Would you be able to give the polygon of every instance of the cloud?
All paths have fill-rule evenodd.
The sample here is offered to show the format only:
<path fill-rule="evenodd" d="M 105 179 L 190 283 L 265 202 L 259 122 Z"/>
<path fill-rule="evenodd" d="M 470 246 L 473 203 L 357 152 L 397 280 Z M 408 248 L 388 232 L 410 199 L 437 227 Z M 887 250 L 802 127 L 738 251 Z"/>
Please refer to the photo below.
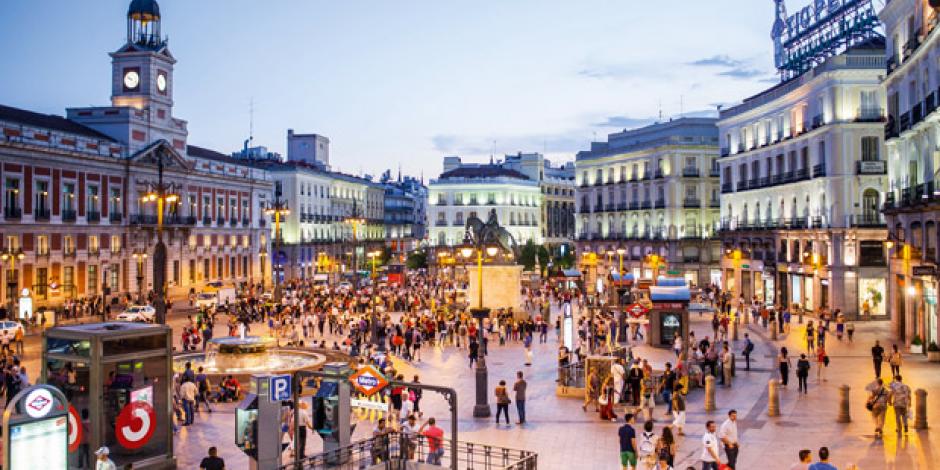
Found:
<path fill-rule="evenodd" d="M 578 71 L 577 74 L 584 77 L 596 79 L 617 78 L 622 78 L 635 75 L 637 71 L 635 68 L 622 64 L 610 64 L 608 65 L 602 65 L 586 67 Z"/>
<path fill-rule="evenodd" d="M 520 152 L 573 153 L 584 149 L 589 143 L 590 139 L 584 131 L 571 131 L 566 133 L 547 135 L 540 134 L 490 137 L 444 134 L 432 136 L 431 141 L 434 149 L 442 154 L 468 156 L 474 156 L 494 154 L 494 146 L 496 155 L 509 154 Z"/>
<path fill-rule="evenodd" d="M 727 55 L 716 55 L 711 57 L 701 59 L 688 63 L 688 65 L 695 66 L 710 66 L 727 67 L 732 68 L 741 66 L 744 62 L 740 60 L 734 59 Z"/>
<path fill-rule="evenodd" d="M 657 118 L 651 117 L 645 117 L 615 116 L 608 116 L 605 121 L 592 124 L 595 127 L 603 127 L 624 128 L 629 129 L 645 126 L 655 122 Z"/>
<path fill-rule="evenodd" d="M 767 75 L 767 72 L 755 69 L 743 67 L 737 67 L 719 73 L 718 75 L 738 79 L 748 79 L 762 76 Z"/>

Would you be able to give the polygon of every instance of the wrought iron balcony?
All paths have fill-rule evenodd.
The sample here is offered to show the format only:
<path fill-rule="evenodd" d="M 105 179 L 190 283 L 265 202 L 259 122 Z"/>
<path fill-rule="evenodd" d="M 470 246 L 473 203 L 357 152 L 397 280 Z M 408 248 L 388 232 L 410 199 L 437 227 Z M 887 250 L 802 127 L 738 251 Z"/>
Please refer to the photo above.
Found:
<path fill-rule="evenodd" d="M 109 221 L 112 223 L 120 223 L 123 219 L 123 214 L 120 212 L 113 212 L 113 211 L 109 213 Z"/>
<path fill-rule="evenodd" d="M 827 172 L 826 171 L 826 165 L 824 164 L 816 164 L 818 165 L 814 165 L 812 174 L 813 178 L 826 176 Z"/>
<path fill-rule="evenodd" d="M 75 222 L 77 218 L 75 209 L 67 209 L 62 211 L 62 215 L 61 215 L 63 223 L 64 222 Z"/>
<path fill-rule="evenodd" d="M 692 167 L 686 167 L 685 169 L 684 167 L 682 173 L 683 177 L 698 177 L 700 176 L 700 172 L 698 168 Z"/>
<path fill-rule="evenodd" d="M 101 216 L 100 212 L 94 211 L 90 211 L 86 212 L 86 221 L 89 222 L 99 222 Z"/>
<path fill-rule="evenodd" d="M 686 198 L 683 202 L 683 206 L 686 208 L 700 208 L 701 206 L 701 200 L 697 198 Z"/>
<path fill-rule="evenodd" d="M 49 209 L 45 208 L 38 208 L 33 210 L 34 219 L 37 221 L 48 221 L 50 218 L 50 213 Z"/>

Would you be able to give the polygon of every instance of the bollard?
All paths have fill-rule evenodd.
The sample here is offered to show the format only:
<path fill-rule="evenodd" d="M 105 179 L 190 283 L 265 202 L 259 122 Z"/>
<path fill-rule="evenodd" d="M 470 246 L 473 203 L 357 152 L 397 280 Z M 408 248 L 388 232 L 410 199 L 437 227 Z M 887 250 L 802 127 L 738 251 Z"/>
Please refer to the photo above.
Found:
<path fill-rule="evenodd" d="M 851 422 L 850 411 L 850 387 L 847 385 L 843 385 L 839 388 L 840 400 L 840 406 L 837 421 L 839 423 L 847 423 Z"/>
<path fill-rule="evenodd" d="M 715 396 L 715 377 L 710 374 L 705 377 L 705 411 L 708 412 L 714 411 L 716 409 Z"/>
<path fill-rule="evenodd" d="M 731 323 L 732 335 L 732 339 L 733 341 L 737 341 L 739 340 L 738 327 L 738 322 L 737 317 L 736 317 L 734 322 Z"/>
<path fill-rule="evenodd" d="M 778 340 L 778 336 L 777 325 L 776 319 L 770 322 L 771 338 L 771 340 L 774 341 Z"/>
<path fill-rule="evenodd" d="M 914 428 L 918 430 L 923 430 L 928 429 L 927 414 L 927 392 L 923 389 L 917 389 L 915 392 L 915 419 Z"/>
<path fill-rule="evenodd" d="M 775 378 L 768 381 L 768 404 L 767 415 L 770 417 L 776 417 L 780 416 L 780 407 L 778 391 L 778 382 Z"/>
<path fill-rule="evenodd" d="M 749 318 L 751 317 L 752 313 L 749 309 L 745 309 L 745 310 L 742 316 L 743 316 L 743 322 L 745 325 L 749 324 Z"/>

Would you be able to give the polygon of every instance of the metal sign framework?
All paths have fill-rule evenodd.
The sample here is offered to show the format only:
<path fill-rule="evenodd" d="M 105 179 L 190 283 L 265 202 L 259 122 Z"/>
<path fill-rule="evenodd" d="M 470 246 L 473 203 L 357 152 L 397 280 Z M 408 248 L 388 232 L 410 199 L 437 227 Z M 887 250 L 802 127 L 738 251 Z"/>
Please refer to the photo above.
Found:
<path fill-rule="evenodd" d="M 840 53 L 848 48 L 874 38 L 882 38 L 880 31 L 881 24 L 870 0 L 811 0 L 810 4 L 791 16 L 787 16 L 784 0 L 774 0 L 776 5 L 776 16 L 771 35 L 775 45 L 775 64 L 784 81 L 808 71 L 821 63 L 827 58 Z"/>

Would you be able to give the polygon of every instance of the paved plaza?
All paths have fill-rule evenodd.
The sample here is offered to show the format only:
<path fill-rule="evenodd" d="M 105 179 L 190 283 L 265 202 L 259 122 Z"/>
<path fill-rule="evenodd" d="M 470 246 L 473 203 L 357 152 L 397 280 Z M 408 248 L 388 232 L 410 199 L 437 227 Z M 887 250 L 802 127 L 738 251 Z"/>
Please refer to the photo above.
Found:
<path fill-rule="evenodd" d="M 771 344 L 763 328 L 752 324 L 747 328 L 756 344 L 751 373 L 743 370 L 743 358 L 739 358 L 737 377 L 732 388 L 717 387 L 716 399 L 718 410 L 712 413 L 703 412 L 704 394 L 700 388 L 690 393 L 685 437 L 678 440 L 677 469 L 691 464 L 699 468 L 700 441 L 706 420 L 723 421 L 729 408 L 738 410 L 742 446 L 738 468 L 788 469 L 796 460 L 797 451 L 804 448 L 815 450 L 824 445 L 832 450 L 833 462 L 841 468 L 853 462 L 861 469 L 937 469 L 940 435 L 932 431 L 914 431 L 901 438 L 895 434 L 894 419 L 889 407 L 884 440 L 874 440 L 872 419 L 864 408 L 864 386 L 874 377 L 869 350 L 876 337 L 890 348 L 888 323 L 858 324 L 854 343 L 840 342 L 832 335 L 826 345 L 832 361 L 826 373 L 828 381 L 818 384 L 812 370 L 808 395 L 799 395 L 794 384 L 780 391 L 781 417 L 767 418 L 767 381 L 776 375 L 771 372 L 777 346 L 787 346 L 793 354 L 802 352 L 800 335 L 796 331 Z M 474 377 L 464 349 L 424 347 L 421 362 L 396 361 L 396 368 L 408 378 L 418 373 L 423 383 L 451 386 L 459 392 L 459 440 L 537 451 L 540 468 L 553 469 L 580 468 L 617 468 L 618 443 L 617 430 L 621 423 L 601 422 L 597 413 L 581 411 L 581 400 L 555 396 L 557 337 L 550 331 L 548 344 L 534 344 L 534 365 L 525 367 L 522 345 L 491 346 L 488 360 L 490 389 L 501 379 L 512 385 L 517 370 L 523 371 L 529 384 L 527 402 L 527 425 L 495 425 L 492 419 L 473 419 Z M 248 458 L 234 446 L 234 404 L 217 404 L 213 413 L 200 412 L 193 426 L 181 428 L 175 439 L 176 453 L 181 468 L 195 468 L 209 446 L 217 446 L 230 468 L 247 468 Z M 940 380 L 936 364 L 907 357 L 901 373 L 912 389 L 939 390 Z M 449 414 L 444 400 L 428 392 L 420 403 L 426 417 L 435 416 L 443 429 L 450 431 Z M 851 424 L 836 424 L 839 385 L 851 386 Z M 635 354 L 650 361 L 657 370 L 674 358 L 671 351 L 636 345 Z M 27 368 L 38 373 L 38 337 L 27 337 Z M 710 316 L 691 315 L 697 339 L 711 334 Z M 179 343 L 179 328 L 186 322 L 186 314 L 177 312 L 169 318 L 175 329 L 174 340 Z M 352 439 L 367 438 L 374 426 L 369 422 L 360 422 Z M 308 438 L 308 455 L 321 450 L 321 440 L 313 435 Z M 929 423 L 940 423 L 940 404 L 929 408 Z M 655 418 L 660 419 L 666 408 L 658 403 Z M 216 326 L 216 335 L 224 334 L 224 326 Z M 739 353 L 744 346 L 739 342 L 734 349 Z M 515 423 L 515 406 L 511 406 L 512 419 Z M 656 422 L 658 434 L 664 420 Z M 936 399 L 931 395 L 927 401 L 935 405 Z"/>

